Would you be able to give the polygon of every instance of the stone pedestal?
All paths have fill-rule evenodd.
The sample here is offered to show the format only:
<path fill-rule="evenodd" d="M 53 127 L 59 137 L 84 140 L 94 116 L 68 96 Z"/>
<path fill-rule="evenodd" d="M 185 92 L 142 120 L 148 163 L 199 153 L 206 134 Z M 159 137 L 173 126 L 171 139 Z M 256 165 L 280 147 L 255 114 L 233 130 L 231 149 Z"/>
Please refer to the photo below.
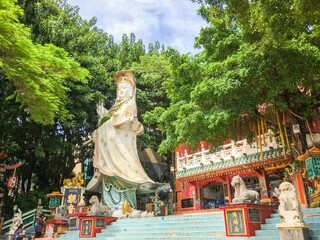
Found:
<path fill-rule="evenodd" d="M 84 217 L 88 215 L 88 213 L 75 213 L 73 214 L 69 214 L 68 217 L 69 226 L 68 230 L 79 230 L 80 228 L 80 219 L 78 218 L 83 217 Z"/>
<path fill-rule="evenodd" d="M 280 238 L 280 240 L 298 240 L 296 239 L 303 240 L 308 240 L 310 239 L 309 232 L 309 225 L 304 223 L 289 224 L 285 223 L 281 223 L 276 225 L 278 227 Z"/>
<path fill-rule="evenodd" d="M 6 234 L 6 240 L 13 240 L 13 234 Z"/>
<path fill-rule="evenodd" d="M 273 213 L 275 209 L 274 207 L 259 204 L 234 204 L 229 206 L 224 207 L 220 207 L 220 209 L 223 209 L 225 222 L 226 234 L 227 237 L 248 237 L 255 236 L 255 230 L 259 230 L 261 225 L 265 223 L 265 219 L 270 217 L 271 213 Z"/>
<path fill-rule="evenodd" d="M 74 212 L 73 214 L 69 214 L 68 217 L 69 226 L 69 230 L 79 230 L 80 228 L 80 221 L 79 217 L 84 217 L 88 215 L 90 208 L 89 206 L 84 206 L 85 205 L 81 206 L 77 206 L 74 208 Z"/>
<path fill-rule="evenodd" d="M 117 220 L 118 219 L 113 217 L 95 216 L 89 216 L 85 217 L 79 217 L 80 221 L 80 230 L 79 237 L 82 238 L 95 238 L 97 233 L 101 233 L 102 229 L 105 229 L 107 225 L 110 225 L 112 221 L 113 222 Z"/>
<path fill-rule="evenodd" d="M 68 220 L 62 219 L 57 219 L 53 220 L 49 220 L 48 223 L 49 224 L 53 224 L 54 226 L 53 230 L 53 234 L 54 238 L 57 238 L 61 235 L 59 234 L 64 234 L 68 229 Z"/>

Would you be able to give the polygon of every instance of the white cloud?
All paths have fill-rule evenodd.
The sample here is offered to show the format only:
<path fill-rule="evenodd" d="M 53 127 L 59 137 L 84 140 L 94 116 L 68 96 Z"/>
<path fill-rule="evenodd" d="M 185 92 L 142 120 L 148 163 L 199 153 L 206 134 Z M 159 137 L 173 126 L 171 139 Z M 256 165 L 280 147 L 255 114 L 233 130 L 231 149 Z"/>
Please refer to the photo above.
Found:
<path fill-rule="evenodd" d="M 162 44 L 163 42 L 166 46 L 170 46 L 178 50 L 182 53 L 193 52 L 191 53 L 199 52 L 193 48 L 194 38 L 199 35 L 200 28 L 206 24 L 197 13 L 198 4 L 190 2 L 192 0 L 67 0 L 70 5 L 78 5 L 80 8 L 80 14 L 84 19 L 89 19 L 95 16 L 98 19 L 97 26 L 103 29 L 108 33 L 113 35 L 116 42 L 121 41 L 121 38 L 124 33 L 128 35 L 132 32 L 135 34 L 137 39 L 142 39 L 144 44 L 153 43 L 158 40 Z"/>

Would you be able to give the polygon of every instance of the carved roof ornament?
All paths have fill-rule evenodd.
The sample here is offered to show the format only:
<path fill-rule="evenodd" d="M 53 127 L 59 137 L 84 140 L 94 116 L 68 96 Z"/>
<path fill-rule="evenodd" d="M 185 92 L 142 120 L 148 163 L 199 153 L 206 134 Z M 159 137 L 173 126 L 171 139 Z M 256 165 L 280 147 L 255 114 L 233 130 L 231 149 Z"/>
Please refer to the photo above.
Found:
<path fill-rule="evenodd" d="M 320 149 L 314 146 L 312 148 L 308 150 L 302 155 L 298 157 L 297 156 L 297 160 L 302 161 L 304 161 L 311 157 L 319 157 L 320 155 Z"/>

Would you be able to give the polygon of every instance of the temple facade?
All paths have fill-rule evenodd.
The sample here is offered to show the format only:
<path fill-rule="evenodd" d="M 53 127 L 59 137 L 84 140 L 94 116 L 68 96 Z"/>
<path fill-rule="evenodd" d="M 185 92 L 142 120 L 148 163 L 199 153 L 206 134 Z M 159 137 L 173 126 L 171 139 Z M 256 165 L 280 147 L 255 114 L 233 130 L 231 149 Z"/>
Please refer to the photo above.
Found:
<path fill-rule="evenodd" d="M 282 147 L 271 132 L 269 132 L 260 136 L 262 142 L 261 146 L 256 142 L 249 142 L 246 140 L 236 141 L 226 141 L 221 150 L 213 153 L 209 151 L 209 147 L 205 142 L 199 143 L 197 151 L 192 152 L 191 148 L 183 145 L 175 149 L 175 170 L 176 192 L 176 211 L 179 213 L 197 211 L 209 208 L 216 208 L 223 205 L 230 204 L 233 196 L 233 189 L 230 184 L 233 176 L 239 175 L 245 181 L 247 188 L 258 191 L 262 204 L 271 205 L 277 205 L 279 192 L 278 187 L 282 181 L 289 181 L 293 183 L 296 189 L 303 208 L 308 207 L 307 195 L 305 190 L 307 187 L 303 180 L 305 176 L 305 169 L 302 167 L 292 169 L 294 159 L 289 150 Z"/>

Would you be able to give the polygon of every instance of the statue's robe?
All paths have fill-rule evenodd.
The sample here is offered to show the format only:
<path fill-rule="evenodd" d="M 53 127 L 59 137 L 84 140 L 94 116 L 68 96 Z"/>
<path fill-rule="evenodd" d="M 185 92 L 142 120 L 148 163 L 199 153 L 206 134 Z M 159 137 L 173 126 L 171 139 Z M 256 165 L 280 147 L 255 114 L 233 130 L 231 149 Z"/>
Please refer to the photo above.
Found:
<path fill-rule="evenodd" d="M 142 125 L 137 119 L 137 112 L 135 98 L 135 96 L 130 99 L 121 103 L 116 104 L 110 109 L 111 117 L 108 121 L 102 124 L 95 132 L 95 148 L 94 167 L 99 170 L 99 175 L 96 179 L 102 189 L 99 188 L 103 197 L 104 202 L 110 207 L 119 206 L 126 200 L 130 201 L 131 206 L 136 207 L 136 189 L 143 184 L 149 186 L 154 185 L 154 182 L 148 177 L 141 164 L 138 155 L 136 141 L 136 136 L 145 133 Z M 93 189 L 97 187 L 92 188 L 93 183 L 92 182 L 88 184 L 89 188 Z"/>

